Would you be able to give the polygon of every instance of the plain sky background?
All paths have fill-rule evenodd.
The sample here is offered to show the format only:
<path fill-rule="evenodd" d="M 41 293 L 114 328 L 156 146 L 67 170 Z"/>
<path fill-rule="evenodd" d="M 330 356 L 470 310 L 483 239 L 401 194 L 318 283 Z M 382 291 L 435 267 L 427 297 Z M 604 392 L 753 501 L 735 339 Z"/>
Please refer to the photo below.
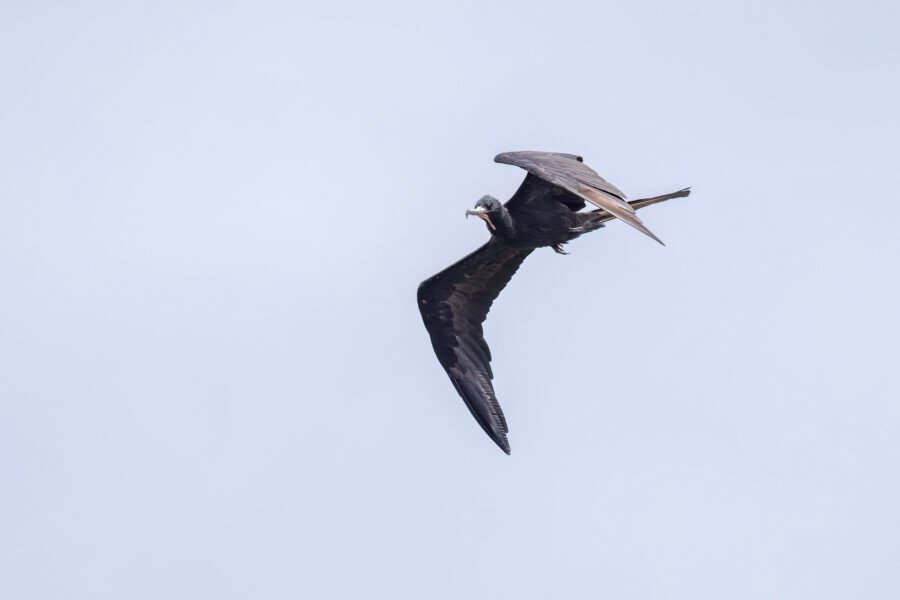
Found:
<path fill-rule="evenodd" d="M 890 599 L 900 598 L 900 150 L 900 5 L 896 2 L 687 2 L 679 2 L 129 3 L 4 2 L 0 13 L 0 597 L 11 599 L 381 598 Z M 665 248 L 618 222 L 571 245 L 567 258 L 545 250 L 532 255 L 495 305 L 487 324 L 499 397 L 510 422 L 513 454 L 507 458 L 478 428 L 437 363 L 414 302 L 417 283 L 477 247 L 488 236 L 482 224 L 462 216 L 483 193 L 508 199 L 524 172 L 490 162 L 497 152 L 526 149 L 575 152 L 634 199 L 693 185 L 693 196 L 641 212 Z"/>

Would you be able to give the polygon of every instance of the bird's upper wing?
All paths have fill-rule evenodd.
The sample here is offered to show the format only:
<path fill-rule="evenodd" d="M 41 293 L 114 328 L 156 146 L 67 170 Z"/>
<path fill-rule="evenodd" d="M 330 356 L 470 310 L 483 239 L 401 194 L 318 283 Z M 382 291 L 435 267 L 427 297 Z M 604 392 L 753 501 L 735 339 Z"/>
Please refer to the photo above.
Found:
<path fill-rule="evenodd" d="M 435 353 L 461 397 L 486 433 L 509 455 L 510 449 L 507 437 L 508 427 L 492 386 L 491 354 L 483 335 L 482 325 L 494 301 L 532 250 L 527 248 L 511 248 L 492 238 L 489 242 L 451 266 L 421 283 L 417 293 L 418 304 L 425 326 L 429 333 Z"/>
<path fill-rule="evenodd" d="M 561 188 L 607 211 L 658 242 L 662 243 L 642 222 L 635 214 L 635 209 L 628 204 L 625 194 L 613 185 L 605 180 L 584 163 L 580 156 L 558 153 L 525 151 L 501 153 L 495 157 L 495 162 L 514 165 L 524 169 L 534 176 Z M 520 188 L 516 195 L 523 194 L 527 191 Z M 530 182 L 527 177 L 523 187 Z"/>

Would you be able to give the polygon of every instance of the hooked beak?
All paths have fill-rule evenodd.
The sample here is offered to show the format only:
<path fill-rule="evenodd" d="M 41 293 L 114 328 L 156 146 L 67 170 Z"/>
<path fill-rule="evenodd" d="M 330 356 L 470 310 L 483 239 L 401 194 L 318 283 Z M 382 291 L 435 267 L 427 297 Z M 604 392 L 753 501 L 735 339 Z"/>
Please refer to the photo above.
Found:
<path fill-rule="evenodd" d="M 466 211 L 467 219 L 469 215 L 474 215 L 484 220 L 490 226 L 492 230 L 496 230 L 496 228 L 490 219 L 488 212 L 484 207 L 478 207 Z"/>

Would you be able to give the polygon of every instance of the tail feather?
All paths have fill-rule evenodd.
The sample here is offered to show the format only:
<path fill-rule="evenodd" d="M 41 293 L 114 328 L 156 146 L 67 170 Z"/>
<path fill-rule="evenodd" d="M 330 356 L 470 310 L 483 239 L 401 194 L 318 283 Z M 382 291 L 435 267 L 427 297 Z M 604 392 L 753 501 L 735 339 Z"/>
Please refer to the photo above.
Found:
<path fill-rule="evenodd" d="M 654 197 L 630 201 L 629 204 L 636 210 L 671 199 L 690 196 L 690 188 L 686 188 L 676 192 Z M 591 212 L 597 217 L 591 220 L 596 223 L 602 223 L 616 218 L 615 216 L 603 209 L 598 209 Z"/>

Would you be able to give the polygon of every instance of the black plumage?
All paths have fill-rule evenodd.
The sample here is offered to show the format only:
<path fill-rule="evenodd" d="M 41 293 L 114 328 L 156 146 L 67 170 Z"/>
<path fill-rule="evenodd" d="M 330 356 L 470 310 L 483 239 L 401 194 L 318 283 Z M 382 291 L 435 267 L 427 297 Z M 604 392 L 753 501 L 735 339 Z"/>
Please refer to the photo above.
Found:
<path fill-rule="evenodd" d="M 512 152 L 498 155 L 494 161 L 523 167 L 528 172 L 521 186 L 505 205 L 490 196 L 484 196 L 468 214 L 484 219 L 492 236 L 488 242 L 461 260 L 421 283 L 417 295 L 418 305 L 438 359 L 459 394 L 484 431 L 509 455 L 510 449 L 507 437 L 508 427 L 492 386 L 491 354 L 483 335 L 482 325 L 494 301 L 528 255 L 537 248 L 549 247 L 564 255 L 563 245 L 585 233 L 601 228 L 606 221 L 618 218 L 657 241 L 663 243 L 637 218 L 636 210 L 661 201 L 689 195 L 689 189 L 628 203 L 623 193 L 584 164 L 581 157 L 568 154 L 537 152 Z M 598 208 L 589 212 L 581 212 L 587 201 Z"/>

